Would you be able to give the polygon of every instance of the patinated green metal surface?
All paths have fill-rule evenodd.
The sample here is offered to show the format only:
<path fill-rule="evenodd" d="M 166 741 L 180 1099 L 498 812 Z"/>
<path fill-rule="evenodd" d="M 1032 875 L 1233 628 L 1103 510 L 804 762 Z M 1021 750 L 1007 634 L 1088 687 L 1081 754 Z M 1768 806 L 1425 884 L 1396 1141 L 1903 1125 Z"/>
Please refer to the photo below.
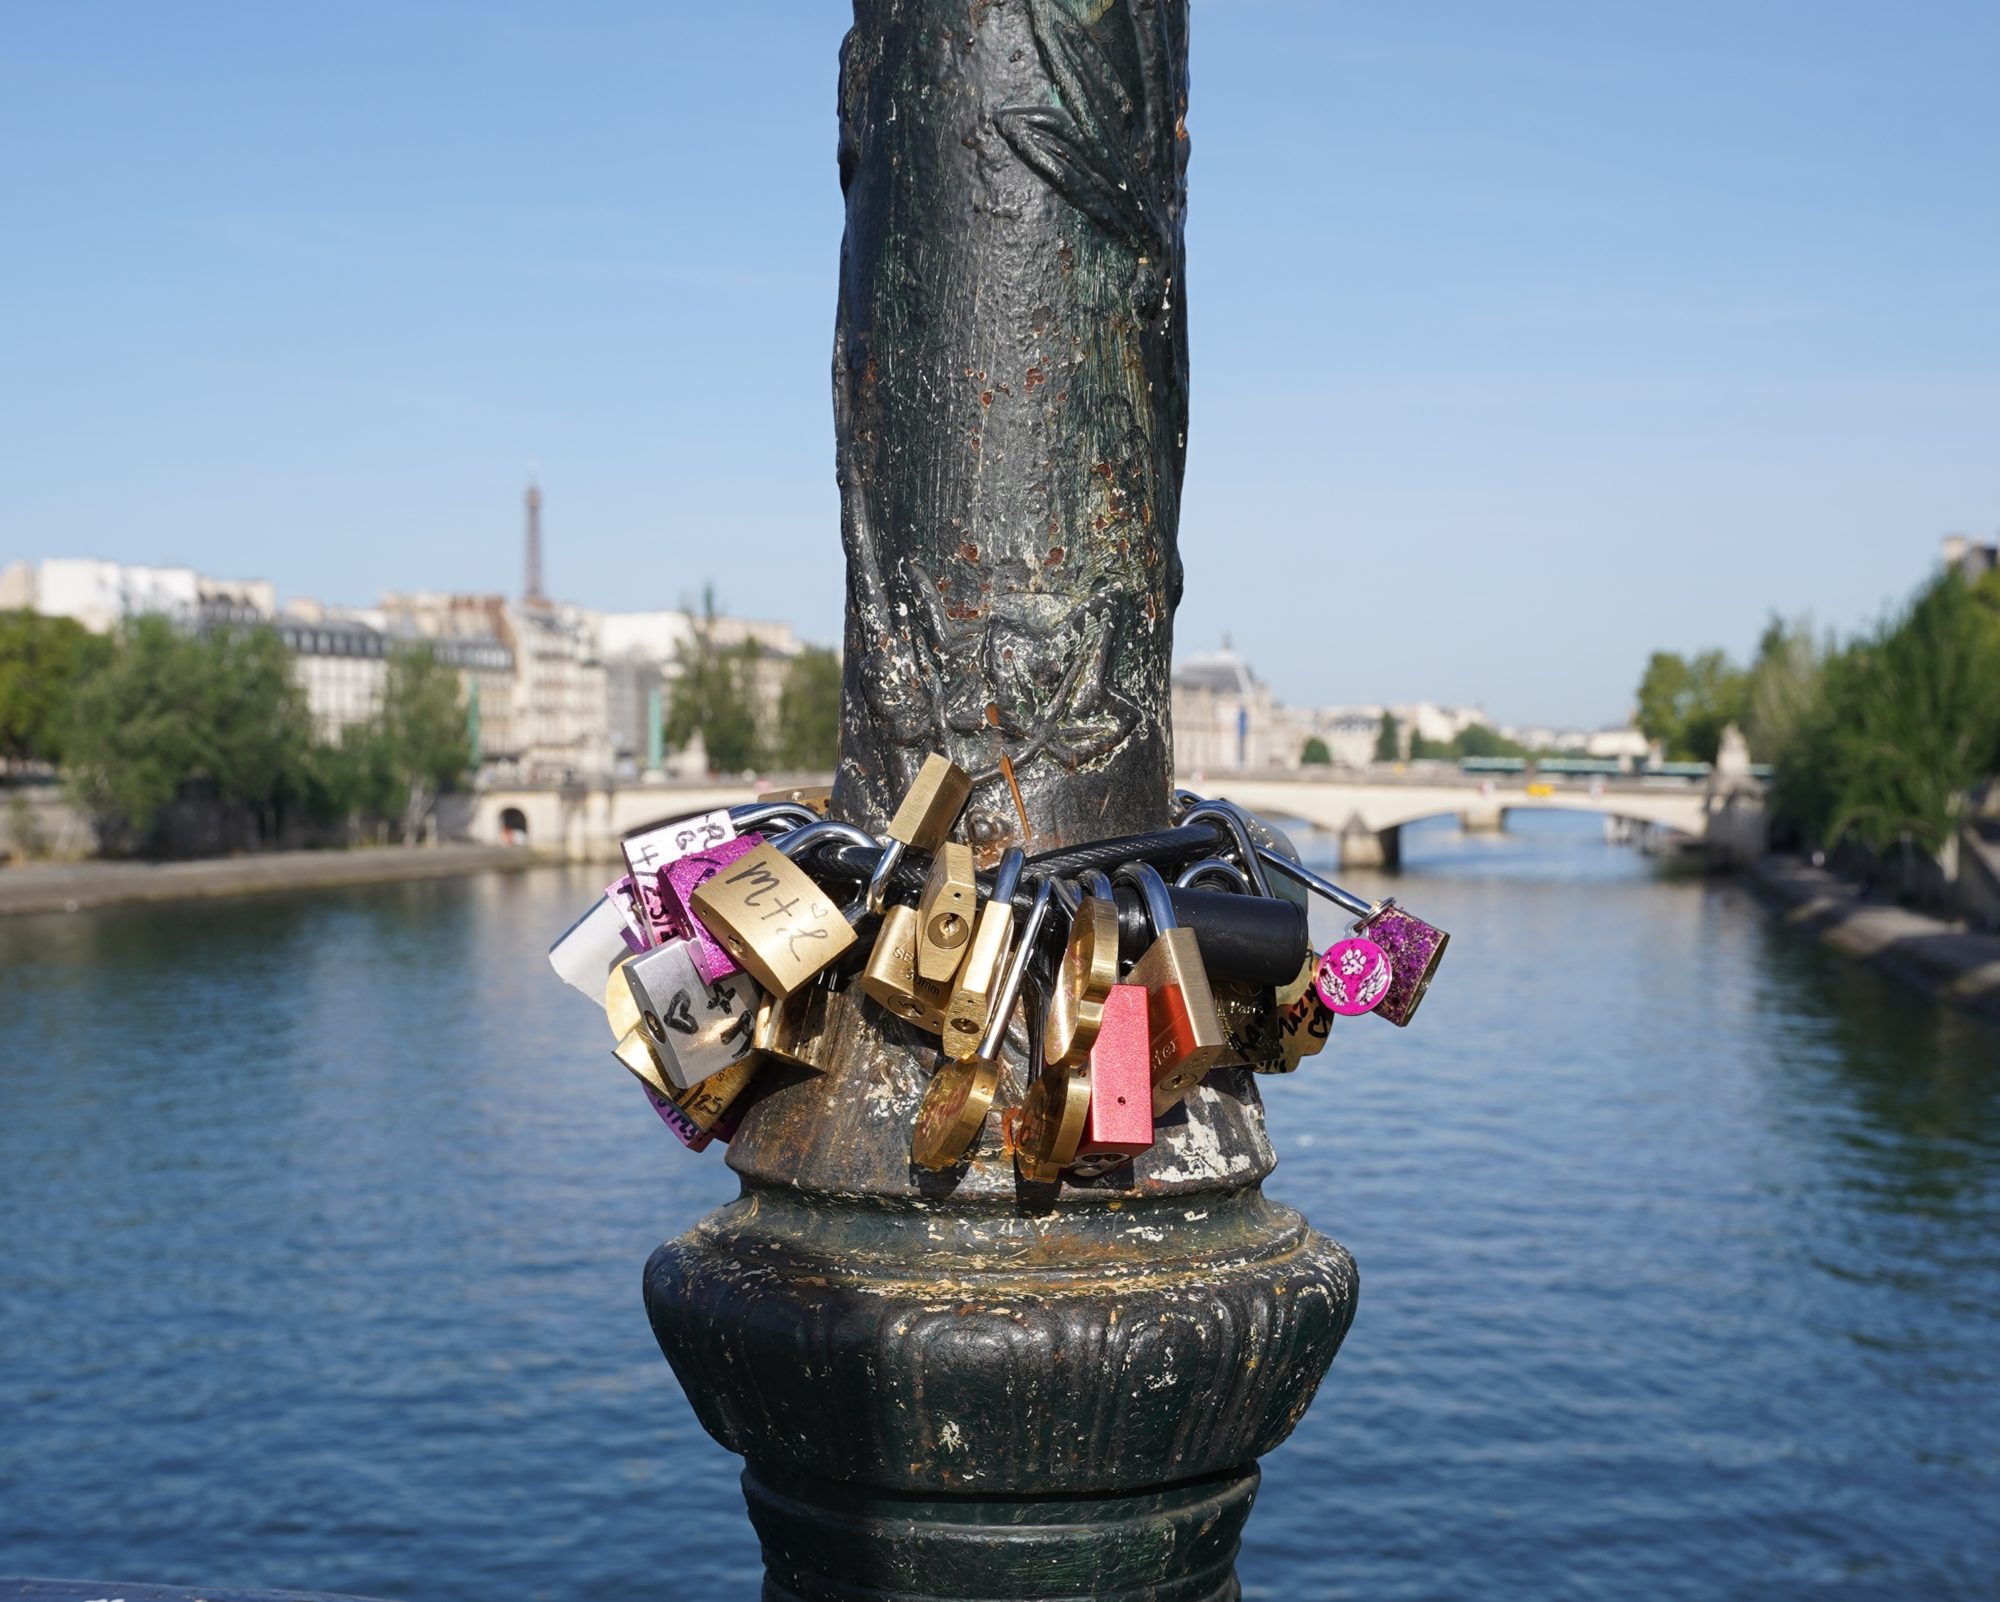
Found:
<path fill-rule="evenodd" d="M 705 1428 L 748 1460 L 745 1489 L 767 1560 L 767 1598 L 1226 1598 L 1261 1455 L 1283 1440 L 1305 1410 L 1354 1312 L 1352 1259 L 1260 1190 L 1274 1163 L 1252 1074 L 1216 1072 L 1158 1127 L 1155 1148 L 1101 1180 L 1043 1188 L 1018 1181 L 1006 1135 L 1023 1087 L 1017 1056 L 970 1162 L 944 1175 L 911 1166 L 908 1137 L 937 1045 L 869 1005 L 844 1014 L 830 1071 L 768 1069 L 730 1153 L 743 1195 L 653 1255 L 645 1287 L 654 1329 Z M 1184 0 L 860 0 L 840 68 L 840 170 L 848 207 L 833 377 L 850 601 L 837 814 L 879 829 L 925 753 L 942 749 L 976 776 L 969 827 L 989 855 L 1024 832 L 998 758 L 1012 759 L 1035 849 L 1161 826 L 1170 794 L 1168 683 L 1187 407 L 1182 218 L 1187 157 Z"/>

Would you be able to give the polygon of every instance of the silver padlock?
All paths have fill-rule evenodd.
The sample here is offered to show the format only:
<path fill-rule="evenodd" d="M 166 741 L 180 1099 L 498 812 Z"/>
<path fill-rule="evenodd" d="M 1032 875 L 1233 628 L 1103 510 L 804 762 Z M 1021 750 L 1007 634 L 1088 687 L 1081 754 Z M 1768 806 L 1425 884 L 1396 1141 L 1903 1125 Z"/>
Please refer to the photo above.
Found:
<path fill-rule="evenodd" d="M 634 958 L 622 969 L 640 1012 L 641 1025 L 657 1049 L 663 1069 L 675 1085 L 686 1089 L 736 1064 L 753 1050 L 752 1039 L 761 992 L 753 980 L 739 973 L 710 984 L 696 967 L 693 941 L 677 939 Z"/>
<path fill-rule="evenodd" d="M 609 896 L 602 896 L 549 947 L 549 961 L 557 976 L 598 1005 L 603 998 L 606 977 L 614 965 L 632 952 L 625 917 Z"/>

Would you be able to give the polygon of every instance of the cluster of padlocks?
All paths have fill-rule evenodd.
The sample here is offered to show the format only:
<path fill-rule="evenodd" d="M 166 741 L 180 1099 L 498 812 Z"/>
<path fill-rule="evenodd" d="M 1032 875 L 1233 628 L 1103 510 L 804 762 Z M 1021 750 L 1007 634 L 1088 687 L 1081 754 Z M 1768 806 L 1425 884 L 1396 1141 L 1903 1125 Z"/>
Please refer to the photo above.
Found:
<path fill-rule="evenodd" d="M 639 1081 L 660 1117 L 691 1150 L 731 1137 L 758 1069 L 772 1058 L 820 1070 L 839 1013 L 873 1003 L 939 1040 L 942 1049 L 913 1126 L 912 1162 L 945 1171 L 967 1160 L 999 1090 L 1009 1030 L 1019 1029 L 1027 1089 L 1010 1127 L 1020 1175 L 1038 1183 L 1104 1174 L 1151 1146 L 1155 1127 L 1211 1069 L 1233 1065 L 1282 1074 L 1323 1048 L 1336 1016 L 1377 1015 L 1406 1026 L 1422 1001 L 1449 937 L 1389 900 L 1370 904 L 1272 849 L 1234 805 L 1176 791 L 1173 828 L 1027 856 L 1010 847 L 990 873 L 976 870 L 972 846 L 950 837 L 972 781 L 945 757 L 930 756 L 880 839 L 826 817 L 828 791 L 791 791 L 646 830 L 622 842 L 629 871 L 550 948 L 556 973 L 606 1008 L 620 1061 Z M 1326 952 L 1311 949 L 1304 898 L 1273 893 L 1273 873 L 1333 901 L 1354 923 Z"/>

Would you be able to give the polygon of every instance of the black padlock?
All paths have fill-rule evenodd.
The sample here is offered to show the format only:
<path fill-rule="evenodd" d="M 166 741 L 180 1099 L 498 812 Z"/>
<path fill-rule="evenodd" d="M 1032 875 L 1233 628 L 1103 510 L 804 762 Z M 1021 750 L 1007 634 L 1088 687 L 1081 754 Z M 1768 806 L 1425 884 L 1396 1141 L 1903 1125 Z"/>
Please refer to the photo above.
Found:
<path fill-rule="evenodd" d="M 1294 900 L 1195 888 L 1168 887 L 1168 895 L 1178 924 L 1194 933 L 1203 964 L 1212 977 L 1278 986 L 1293 980 L 1309 952 L 1307 908 Z M 1135 961 L 1149 949 L 1155 937 L 1138 892 L 1121 884 L 1115 891 L 1122 962 Z"/>

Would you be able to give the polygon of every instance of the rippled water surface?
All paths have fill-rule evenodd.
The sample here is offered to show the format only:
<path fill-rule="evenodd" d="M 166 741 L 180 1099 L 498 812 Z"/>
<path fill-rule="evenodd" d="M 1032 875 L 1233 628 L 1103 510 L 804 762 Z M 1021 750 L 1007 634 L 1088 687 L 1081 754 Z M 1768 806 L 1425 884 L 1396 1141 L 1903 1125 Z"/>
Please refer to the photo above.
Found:
<path fill-rule="evenodd" d="M 2000 1033 L 1802 943 L 1729 883 L 1665 883 L 1587 824 L 1539 816 L 1507 838 L 1413 832 L 1397 893 L 1455 934 L 1443 973 L 1414 1029 L 1356 1020 L 1305 1073 L 1264 1086 L 1282 1166 L 1269 1186 L 1356 1252 L 1363 1294 L 1351 1337 L 1294 1440 L 1270 1458 L 1240 1568 L 1248 1596 L 1271 1598 L 1992 1598 L 2000 1595 Z M 515 877 L 0 922 L 0 1571 L 328 1589 L 438 1602 L 543 1598 L 754 1598 L 760 1573 L 730 1458 L 698 1431 L 645 1325 L 638 1276 L 650 1247 L 735 1191 L 719 1151 L 689 1159 L 608 1057 L 601 1016 L 548 975 L 542 951 L 603 876 L 554 870 Z"/>

